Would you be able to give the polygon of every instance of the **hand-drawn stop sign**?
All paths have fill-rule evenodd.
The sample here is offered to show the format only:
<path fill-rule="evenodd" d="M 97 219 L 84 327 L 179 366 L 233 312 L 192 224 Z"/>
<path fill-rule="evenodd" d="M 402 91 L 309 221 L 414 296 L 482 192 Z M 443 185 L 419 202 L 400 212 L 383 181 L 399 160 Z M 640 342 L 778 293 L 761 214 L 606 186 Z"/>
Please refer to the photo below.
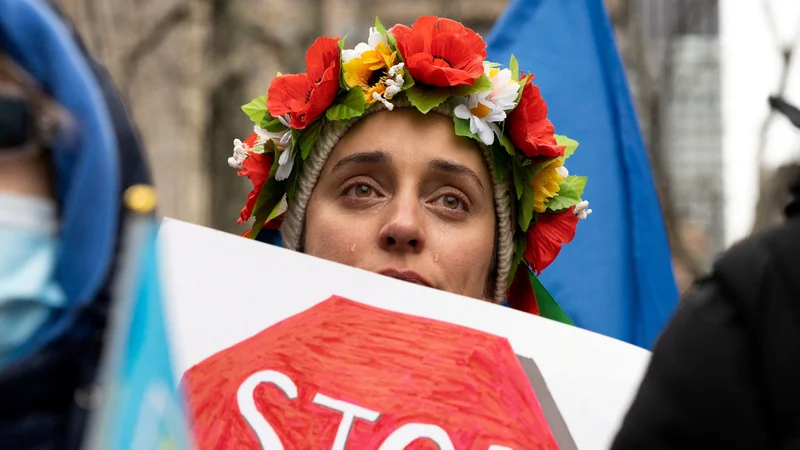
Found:
<path fill-rule="evenodd" d="M 452 324 L 391 312 L 334 296 L 300 314 L 283 321 L 242 342 L 216 354 L 190 369 L 184 377 L 196 441 L 200 449 L 368 449 L 391 450 L 414 449 L 553 449 L 558 448 L 529 381 L 507 339 Z"/>

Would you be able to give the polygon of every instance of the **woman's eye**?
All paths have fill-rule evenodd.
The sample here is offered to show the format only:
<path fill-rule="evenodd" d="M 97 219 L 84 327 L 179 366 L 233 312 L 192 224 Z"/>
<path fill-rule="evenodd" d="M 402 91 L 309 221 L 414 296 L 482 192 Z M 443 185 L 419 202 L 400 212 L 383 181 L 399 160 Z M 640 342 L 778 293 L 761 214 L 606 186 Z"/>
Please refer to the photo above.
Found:
<path fill-rule="evenodd" d="M 355 186 L 354 185 L 353 191 L 354 189 L 354 195 L 361 198 L 365 198 L 370 196 L 373 192 L 373 189 L 369 186 L 365 184 L 359 184 Z"/>
<path fill-rule="evenodd" d="M 442 197 L 442 203 L 446 208 L 455 210 L 461 208 L 461 201 L 458 197 L 450 195 L 446 195 Z"/>

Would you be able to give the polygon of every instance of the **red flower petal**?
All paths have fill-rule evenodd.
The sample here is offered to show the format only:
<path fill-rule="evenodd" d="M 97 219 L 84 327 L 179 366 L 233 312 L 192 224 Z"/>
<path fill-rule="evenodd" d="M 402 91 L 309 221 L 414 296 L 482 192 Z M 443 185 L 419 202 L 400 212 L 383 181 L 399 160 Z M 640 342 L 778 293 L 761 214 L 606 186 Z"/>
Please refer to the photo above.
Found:
<path fill-rule="evenodd" d="M 246 159 L 242 162 L 242 170 L 238 172 L 238 176 L 247 176 L 253 184 L 253 188 L 249 195 L 245 206 L 241 211 L 238 223 L 241 224 L 249 219 L 252 213 L 259 195 L 265 183 L 269 177 L 270 170 L 274 162 L 274 155 L 271 153 L 250 153 Z"/>
<path fill-rule="evenodd" d="M 529 80 L 524 87 L 519 104 L 509 115 L 506 124 L 506 128 L 514 146 L 528 157 L 533 158 L 541 156 L 550 158 L 563 156 L 565 148 L 557 144 L 554 134 L 554 127 L 552 123 L 547 117 L 547 105 L 541 95 L 538 87 Z"/>
<path fill-rule="evenodd" d="M 430 16 L 422 16 L 410 28 L 398 24 L 390 30 L 395 37 L 400 52 L 412 77 L 419 83 L 444 87 L 463 85 L 470 85 L 483 74 L 483 61 L 486 57 L 486 44 L 478 34 L 456 21 Z"/>
<path fill-rule="evenodd" d="M 297 129 L 303 129 L 312 122 L 333 103 L 339 87 L 340 65 L 340 51 L 338 47 L 338 38 L 321 37 L 316 40 L 306 53 L 307 74 L 284 75 L 273 80 L 268 92 L 268 110 L 273 117 L 290 114 L 290 127 Z"/>
<path fill-rule="evenodd" d="M 306 74 L 298 74 L 294 75 L 283 75 L 273 80 L 268 91 L 268 109 L 270 114 L 274 117 L 280 116 L 302 110 L 306 104 L 306 95 L 310 92 L 313 87 Z"/>
<path fill-rule="evenodd" d="M 517 270 L 512 283 L 507 292 L 507 300 L 511 308 L 536 315 L 540 315 L 538 303 L 529 278 L 528 269 L 524 264 L 520 264 Z"/>
<path fill-rule="evenodd" d="M 254 133 L 253 133 L 242 143 L 248 148 L 253 148 L 256 144 L 258 140 L 258 134 Z"/>
<path fill-rule="evenodd" d="M 574 238 L 578 220 L 573 211 L 574 207 L 559 213 L 546 213 L 539 215 L 537 222 L 531 226 L 527 234 L 527 245 L 524 256 L 537 275 L 550 265 L 558 255 L 563 245 L 569 243 Z"/>
<path fill-rule="evenodd" d="M 293 128 L 303 128 L 312 122 L 326 110 L 333 102 L 340 87 L 339 78 L 339 67 L 337 63 L 336 67 L 331 67 L 326 70 L 323 75 L 320 82 L 314 88 L 309 96 L 309 100 L 304 113 L 293 114 L 291 124 Z"/>
<path fill-rule="evenodd" d="M 306 52 L 306 72 L 311 82 L 319 82 L 326 70 L 334 66 L 338 68 L 340 61 L 340 50 L 338 47 L 339 38 L 322 37 L 316 39 Z"/>

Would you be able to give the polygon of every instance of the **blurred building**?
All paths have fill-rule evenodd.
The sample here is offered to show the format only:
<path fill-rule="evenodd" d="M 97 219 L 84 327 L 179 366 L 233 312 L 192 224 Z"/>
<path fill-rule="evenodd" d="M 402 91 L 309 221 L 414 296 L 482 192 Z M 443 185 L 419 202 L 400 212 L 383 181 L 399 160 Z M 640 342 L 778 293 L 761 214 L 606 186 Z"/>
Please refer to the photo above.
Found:
<path fill-rule="evenodd" d="M 618 35 L 617 39 L 632 89 L 644 137 L 650 154 L 675 257 L 676 274 L 681 288 L 687 287 L 695 277 L 707 270 L 714 256 L 724 248 L 724 219 L 720 53 L 718 0 L 606 0 Z"/>

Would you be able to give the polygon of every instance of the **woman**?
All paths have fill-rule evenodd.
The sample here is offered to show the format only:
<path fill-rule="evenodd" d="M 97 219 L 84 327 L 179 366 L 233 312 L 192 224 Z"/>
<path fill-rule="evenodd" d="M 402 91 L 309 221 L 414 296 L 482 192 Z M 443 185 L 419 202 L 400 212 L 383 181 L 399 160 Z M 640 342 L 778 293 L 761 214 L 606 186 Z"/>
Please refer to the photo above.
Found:
<path fill-rule="evenodd" d="M 345 50 L 338 38 L 319 37 L 306 53 L 307 73 L 275 77 L 267 94 L 242 107 L 255 123 L 254 133 L 244 142 L 237 140 L 229 164 L 254 183 L 238 222 L 256 217 L 250 236 L 257 236 L 263 227 L 280 227 L 285 247 L 329 260 L 454 293 L 503 304 L 508 292 L 510 306 L 569 322 L 555 303 L 541 304 L 549 298 L 528 269 L 538 273 L 553 261 L 562 246 L 573 238 L 577 221 L 591 212 L 581 197 L 586 177 L 569 176 L 564 164 L 578 143 L 555 134 L 545 104 L 530 76 L 521 75 L 513 56 L 508 69 L 486 60 L 486 45 L 480 36 L 456 21 L 423 16 L 410 28 L 400 24 L 387 31 L 377 19 L 367 42 Z M 288 206 L 285 215 L 276 217 L 285 194 Z"/>

